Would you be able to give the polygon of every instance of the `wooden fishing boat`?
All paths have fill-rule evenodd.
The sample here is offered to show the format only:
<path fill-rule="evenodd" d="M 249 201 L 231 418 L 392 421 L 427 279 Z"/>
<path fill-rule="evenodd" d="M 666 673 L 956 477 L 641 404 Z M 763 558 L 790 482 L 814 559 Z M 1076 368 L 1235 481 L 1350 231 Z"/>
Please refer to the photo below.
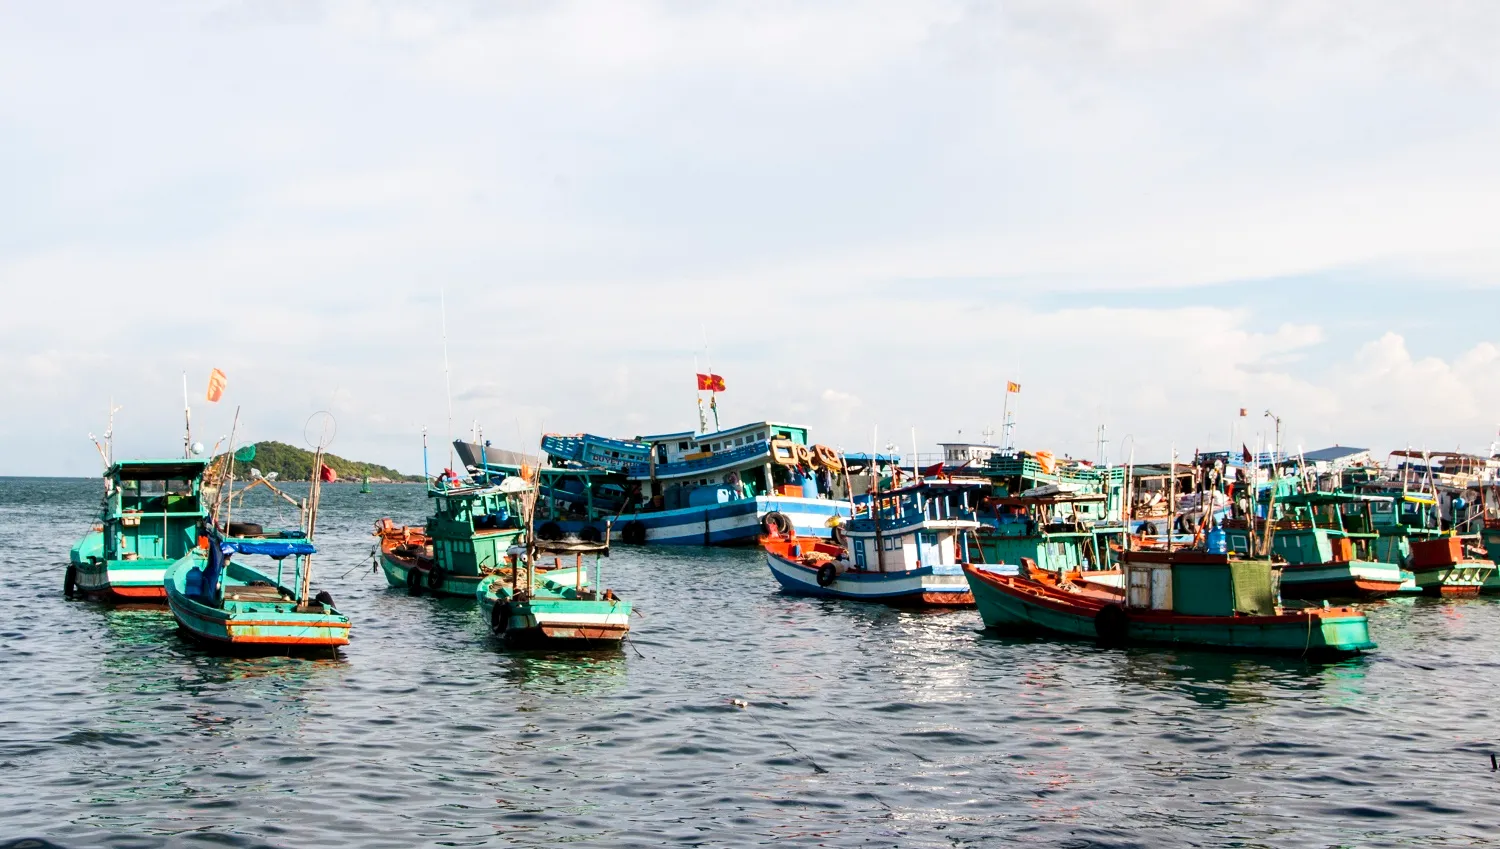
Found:
<path fill-rule="evenodd" d="M 591 434 L 545 435 L 540 445 L 552 466 L 567 470 L 592 469 L 608 472 L 610 476 L 589 478 L 562 491 L 544 493 L 537 535 L 550 520 L 563 532 L 580 519 L 599 530 L 603 511 L 610 510 L 617 491 L 624 496 L 612 515 L 619 541 L 629 544 L 734 546 L 755 544 L 764 521 L 788 525 L 801 537 L 828 538 L 832 521 L 846 520 L 852 512 L 842 455 L 828 446 L 811 444 L 805 427 L 780 422 L 762 421 L 710 432 L 677 432 L 620 440 Z"/>
<path fill-rule="evenodd" d="M 770 571 L 785 591 L 796 594 L 878 602 L 900 606 L 927 607 L 971 607 L 975 603 L 961 568 L 969 559 L 970 536 L 980 527 L 973 508 L 985 485 L 973 483 L 924 482 L 871 495 L 865 515 L 855 517 L 828 542 L 801 537 L 788 529 L 772 527 L 760 540 Z"/>
<path fill-rule="evenodd" d="M 349 642 L 350 620 L 335 608 L 332 598 L 324 591 L 311 596 L 308 586 L 310 561 L 317 548 L 300 531 L 263 533 L 252 538 L 224 537 L 216 530 L 209 534 L 204 548 L 195 548 L 168 569 L 164 581 L 168 605 L 181 630 L 197 641 L 218 650 L 243 654 L 323 653 Z M 237 555 L 262 555 L 277 561 L 275 573 L 251 567 L 233 558 Z M 284 571 L 287 558 L 293 561 L 292 569 Z"/>
<path fill-rule="evenodd" d="M 428 493 L 435 510 L 423 527 L 399 526 L 387 517 L 375 523 L 375 535 L 379 538 L 381 565 L 390 587 L 406 589 L 409 594 L 473 598 L 483 577 L 502 568 L 507 550 L 524 536 L 514 500 L 517 487 L 505 484 L 473 486 L 450 484 L 445 478 L 431 484 Z"/>
<path fill-rule="evenodd" d="M 977 535 L 983 564 L 1016 566 L 1028 559 L 1044 570 L 1058 574 L 1077 574 L 1079 579 L 1115 588 L 1123 587 L 1123 573 L 1113 561 L 1112 551 L 1122 550 L 1123 525 L 1112 525 L 1102 532 L 1092 521 L 1094 514 L 1086 511 L 1100 506 L 1109 498 L 1103 493 L 1053 491 L 1040 494 L 988 497 L 982 504 L 989 515 L 981 517 L 982 524 Z"/>
<path fill-rule="evenodd" d="M 128 603 L 162 603 L 166 600 L 163 579 L 166 569 L 194 546 L 206 514 L 202 498 L 202 484 L 207 461 L 197 458 L 127 460 L 111 464 L 104 473 L 105 495 L 99 520 L 71 551 L 64 581 L 65 595 Z"/>
<path fill-rule="evenodd" d="M 1471 597 L 1479 595 L 1496 570 L 1496 564 L 1490 560 L 1471 557 L 1466 550 L 1464 537 L 1446 536 L 1440 538 L 1412 542 L 1409 567 L 1414 575 L 1416 584 L 1424 594 L 1455 597 Z"/>
<path fill-rule="evenodd" d="M 602 560 L 605 544 L 595 544 L 591 552 L 595 558 L 592 578 L 582 561 L 584 553 L 575 542 L 565 544 L 575 553 L 575 565 L 565 567 L 555 558 L 550 569 L 536 564 L 546 547 L 528 553 L 518 545 L 510 555 L 507 568 L 484 577 L 475 592 L 492 633 L 512 647 L 595 648 L 617 645 L 629 634 L 631 604 L 603 587 Z"/>
<path fill-rule="evenodd" d="M 1022 575 L 1001 575 L 983 566 L 966 565 L 964 569 L 986 628 L 1095 640 L 1106 645 L 1142 644 L 1188 646 L 1258 653 L 1277 653 L 1332 659 L 1375 649 L 1364 613 L 1348 607 L 1284 608 L 1275 602 L 1273 568 L 1269 561 L 1231 561 L 1227 555 L 1190 550 L 1169 551 L 1126 551 L 1121 554 L 1128 588 L 1124 591 L 1069 580 L 1026 563 Z"/>
<path fill-rule="evenodd" d="M 326 653 L 348 643 L 350 620 L 336 609 L 330 594 L 312 591 L 312 559 L 322 480 L 333 478 L 323 463 L 324 447 L 321 443 L 314 453 L 309 495 L 300 502 L 275 487 L 268 479 L 258 477 L 251 486 L 267 488 L 299 507 L 298 529 L 265 531 L 259 524 L 232 521 L 236 496 L 243 502 L 243 492 L 235 493 L 232 457 L 249 462 L 254 452 L 226 453 L 215 478 L 224 482 L 212 509 L 201 542 L 166 570 L 163 581 L 168 605 L 182 632 L 214 650 L 242 654 Z M 256 569 L 233 558 L 237 556 L 263 555 L 276 563 L 274 577 L 268 569 Z"/>
<path fill-rule="evenodd" d="M 1283 598 L 1308 600 L 1341 599 L 1376 599 L 1397 593 L 1412 576 L 1397 563 L 1382 559 L 1377 552 L 1380 535 L 1371 514 L 1371 505 L 1384 501 L 1383 497 L 1340 492 L 1310 492 L 1286 496 L 1281 502 L 1286 514 L 1272 526 L 1272 552 L 1283 560 L 1280 591 Z"/>

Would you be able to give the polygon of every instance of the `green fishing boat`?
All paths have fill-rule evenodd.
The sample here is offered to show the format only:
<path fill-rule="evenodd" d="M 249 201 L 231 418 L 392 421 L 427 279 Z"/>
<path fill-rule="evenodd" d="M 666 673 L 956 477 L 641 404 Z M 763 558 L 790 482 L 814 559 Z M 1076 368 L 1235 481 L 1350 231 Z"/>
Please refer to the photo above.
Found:
<path fill-rule="evenodd" d="M 250 486 L 236 494 L 229 456 L 224 457 L 221 478 L 227 481 L 215 501 L 201 545 L 192 548 L 166 570 L 163 581 L 168 605 L 182 633 L 212 650 L 235 654 L 329 654 L 349 641 L 350 619 L 338 611 L 330 594 L 312 591 L 312 560 L 322 481 L 323 449 L 320 445 L 314 455 L 310 493 L 300 503 L 260 476 Z M 291 530 L 267 530 L 259 524 L 233 520 L 236 496 L 243 505 L 245 491 L 263 486 L 299 507 L 299 527 Z M 275 563 L 256 569 L 236 557 L 262 555 Z M 240 460 L 254 459 L 253 446 L 235 455 Z"/>
<path fill-rule="evenodd" d="M 995 496 L 985 499 L 984 506 L 989 512 L 977 535 L 983 563 L 993 566 L 1009 566 L 1011 572 L 1027 561 L 1046 571 L 1060 575 L 1077 575 L 1080 580 L 1118 588 L 1123 586 L 1123 578 L 1110 549 L 1111 542 L 1118 548 L 1124 527 L 1116 526 L 1102 530 L 1091 522 L 1084 508 L 1101 506 L 1108 498 L 1103 493 L 1054 492 L 1049 494 L 1021 496 Z"/>
<path fill-rule="evenodd" d="M 481 580 L 505 566 L 506 551 L 525 536 L 515 498 L 520 478 L 509 479 L 513 484 L 466 486 L 441 478 L 429 486 L 428 493 L 434 512 L 423 526 L 399 526 L 387 517 L 376 522 L 375 534 L 379 539 L 381 565 L 390 587 L 407 590 L 412 596 L 423 595 L 474 598 Z"/>
<path fill-rule="evenodd" d="M 1341 492 L 1311 492 L 1289 495 L 1279 501 L 1284 515 L 1270 528 L 1272 552 L 1283 561 L 1280 591 L 1283 598 L 1308 600 L 1341 599 L 1375 599 L 1398 593 L 1413 576 L 1379 553 L 1381 538 L 1372 515 L 1372 505 L 1387 502 L 1384 497 Z"/>
<path fill-rule="evenodd" d="M 983 566 L 964 567 L 985 627 L 1006 632 L 1036 633 L 1095 641 L 1111 646 L 1135 644 L 1187 646 L 1244 652 L 1298 655 L 1313 658 L 1339 658 L 1374 649 L 1365 615 L 1355 609 L 1312 606 L 1298 609 L 1283 607 L 1276 600 L 1274 566 L 1268 561 L 1232 561 L 1227 555 L 1195 550 L 1123 551 L 1121 561 L 1127 585 L 1124 590 L 1073 581 L 1026 563 L 1020 574 L 1005 575 Z"/>
<path fill-rule="evenodd" d="M 556 558 L 548 569 L 536 563 L 546 552 L 533 549 L 529 554 L 519 545 L 511 553 L 506 570 L 485 576 L 475 592 L 493 634 L 512 647 L 596 648 L 617 645 L 628 635 L 631 604 L 604 587 L 601 555 L 606 549 L 606 544 L 590 544 L 572 543 L 567 546 L 575 555 L 575 563 L 566 567 Z M 585 552 L 593 556 L 592 577 L 582 561 Z"/>
<path fill-rule="evenodd" d="M 208 461 L 196 458 L 129 460 L 111 464 L 104 473 L 105 492 L 100 518 L 72 549 L 63 584 L 66 596 L 132 603 L 164 603 L 166 596 L 163 584 L 165 569 L 195 546 L 207 513 L 203 501 L 203 480 Z"/>

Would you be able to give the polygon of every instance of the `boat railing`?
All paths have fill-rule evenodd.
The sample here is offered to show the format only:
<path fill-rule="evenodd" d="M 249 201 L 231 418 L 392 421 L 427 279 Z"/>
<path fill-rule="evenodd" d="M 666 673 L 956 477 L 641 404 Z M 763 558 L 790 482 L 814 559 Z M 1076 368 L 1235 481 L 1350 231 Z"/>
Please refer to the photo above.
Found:
<path fill-rule="evenodd" d="M 767 441 L 762 440 L 733 449 L 719 452 L 706 457 L 655 465 L 655 472 L 658 477 L 672 477 L 717 469 L 731 465 L 768 456 L 769 445 Z M 636 462 L 625 465 L 627 474 L 632 477 L 644 477 L 651 474 L 651 466 L 649 462 Z"/>

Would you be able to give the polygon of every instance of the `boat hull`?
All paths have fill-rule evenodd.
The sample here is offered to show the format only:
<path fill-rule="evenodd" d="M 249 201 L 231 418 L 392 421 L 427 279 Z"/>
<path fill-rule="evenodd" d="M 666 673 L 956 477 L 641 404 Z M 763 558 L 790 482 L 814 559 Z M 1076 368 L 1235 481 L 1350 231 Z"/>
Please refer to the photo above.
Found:
<path fill-rule="evenodd" d="M 486 581 L 476 593 L 486 620 L 491 623 L 491 632 L 508 646 L 519 648 L 557 648 L 580 649 L 617 646 L 629 634 L 631 603 L 618 599 L 578 599 L 561 597 L 565 586 L 576 586 L 583 577 L 577 570 L 566 569 L 548 573 L 548 589 L 524 600 L 513 600 L 498 578 Z"/>
<path fill-rule="evenodd" d="M 434 579 L 430 570 L 418 566 L 415 559 L 404 557 L 382 550 L 380 565 L 390 587 L 407 591 L 413 595 L 427 595 L 471 599 L 475 597 L 476 590 L 485 576 L 443 574 L 438 578 Z M 412 592 L 412 571 L 417 572 L 418 579 L 417 590 Z"/>
<path fill-rule="evenodd" d="M 1462 563 L 1432 568 L 1413 568 L 1415 581 L 1423 595 L 1447 597 L 1476 597 L 1485 591 L 1487 583 L 1496 572 L 1494 564 L 1486 561 L 1480 563 Z"/>
<path fill-rule="evenodd" d="M 875 602 L 897 606 L 920 607 L 974 607 L 975 600 L 961 571 L 954 567 L 951 574 L 937 574 L 929 567 L 899 572 L 869 572 L 853 570 L 845 570 L 827 587 L 818 584 L 818 568 L 793 560 L 771 551 L 766 551 L 766 561 L 774 577 L 785 591 L 793 594 Z"/>
<path fill-rule="evenodd" d="M 76 589 L 74 594 L 86 599 L 119 603 L 152 604 L 164 604 L 167 595 L 162 581 L 171 561 L 159 560 L 105 561 L 96 558 L 80 564 L 72 565 Z"/>
<path fill-rule="evenodd" d="M 1348 656 L 1376 648 L 1369 636 L 1367 620 L 1362 613 L 1344 608 L 1317 609 L 1266 616 L 1185 616 L 1168 611 L 1126 610 L 1117 603 L 1086 596 L 1071 595 L 1021 577 L 1004 576 L 966 566 L 966 570 L 984 626 L 1006 632 L 1035 633 L 1123 644 L 1167 645 L 1328 658 Z M 1110 621 L 1108 627 L 1100 620 L 1101 614 Z"/>
<path fill-rule="evenodd" d="M 204 646 L 223 653 L 253 655 L 314 653 L 323 655 L 349 642 L 350 620 L 338 613 L 280 609 L 256 610 L 230 610 L 206 603 L 189 595 L 185 589 L 187 571 L 204 562 L 201 556 L 190 554 L 172 565 L 167 571 L 164 581 L 167 603 L 182 633 Z M 270 576 L 254 573 L 255 577 L 271 583 Z M 250 572 L 242 567 L 231 567 L 238 571 Z"/>
<path fill-rule="evenodd" d="M 832 532 L 828 522 L 836 517 L 846 521 L 853 514 L 850 502 L 783 496 L 758 496 L 725 503 L 645 513 L 623 515 L 614 522 L 612 536 L 616 541 L 631 542 L 631 535 L 626 529 L 637 522 L 644 532 L 644 543 L 650 545 L 750 546 L 756 544 L 762 531 L 761 520 L 770 513 L 777 511 L 788 518 L 796 536 L 828 539 Z"/>
<path fill-rule="evenodd" d="M 1351 599 L 1368 600 L 1386 597 L 1400 592 L 1409 575 L 1393 564 L 1359 561 L 1307 565 L 1289 564 L 1282 567 L 1280 590 L 1282 597 L 1288 599 L 1317 601 L 1327 599 Z"/>

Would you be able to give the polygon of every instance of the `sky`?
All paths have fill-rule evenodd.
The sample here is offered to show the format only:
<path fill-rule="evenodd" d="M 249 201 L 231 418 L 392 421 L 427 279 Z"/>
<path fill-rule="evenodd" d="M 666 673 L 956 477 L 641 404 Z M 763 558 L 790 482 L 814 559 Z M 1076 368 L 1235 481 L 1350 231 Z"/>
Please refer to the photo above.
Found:
<path fill-rule="evenodd" d="M 180 453 L 185 374 L 197 441 L 237 438 L 305 444 L 304 425 L 319 410 L 335 416 L 337 454 L 419 472 L 425 428 L 438 464 L 449 432 L 530 449 L 542 432 L 651 433 L 696 428 L 695 370 L 723 374 L 722 424 L 768 419 L 807 424 L 814 440 L 851 450 L 977 439 L 1012 412 L 1016 445 L 1091 458 L 1103 424 L 1111 458 L 1146 460 L 1266 439 L 1277 414 L 1286 446 L 1489 451 L 1500 417 L 1500 4 L 1480 2 L 1072 2 L 500 2 L 260 0 L 0 4 L 0 475 L 93 475 L 112 402 L 117 457 Z M 202 397 L 212 367 L 229 375 L 221 403 Z"/>

